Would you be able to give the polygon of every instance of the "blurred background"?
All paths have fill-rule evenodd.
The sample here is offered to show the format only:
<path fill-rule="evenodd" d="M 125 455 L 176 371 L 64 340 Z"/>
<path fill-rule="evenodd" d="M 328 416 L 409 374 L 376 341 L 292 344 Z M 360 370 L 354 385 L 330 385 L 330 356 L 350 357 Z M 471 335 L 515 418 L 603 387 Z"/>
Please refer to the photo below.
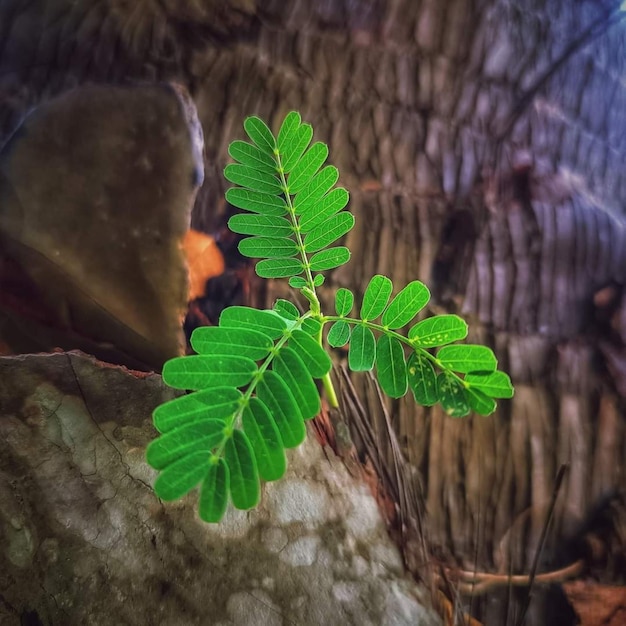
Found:
<path fill-rule="evenodd" d="M 373 0 L 282 1 L 278 0 L 1 0 L 0 5 L 0 148 L 8 143 L 28 111 L 51 98 L 86 84 L 137 85 L 172 82 L 183 86 L 195 104 L 204 136 L 203 179 L 191 216 L 191 225 L 218 247 L 213 278 L 193 293 L 185 327 L 216 321 L 222 307 L 239 302 L 265 306 L 286 292 L 283 285 L 256 281 L 224 225 L 234 209 L 224 202 L 228 142 L 243 137 L 242 120 L 255 113 L 275 128 L 292 108 L 314 127 L 316 139 L 329 143 L 330 161 L 338 167 L 357 222 L 346 243 L 353 252 L 351 263 L 333 274 L 322 290 L 328 302 L 340 285 L 361 293 L 373 273 L 388 274 L 398 286 L 419 278 L 434 294 L 431 312 L 455 312 L 468 319 L 471 341 L 491 344 L 516 387 L 516 395 L 489 418 L 451 419 L 438 408 L 416 407 L 411 397 L 385 404 L 367 377 L 344 382 L 344 407 L 356 456 L 373 470 L 387 506 L 388 520 L 414 576 L 441 587 L 456 606 L 489 624 L 516 624 L 525 612 L 532 574 L 556 573 L 533 587 L 527 624 L 576 624 L 565 579 L 576 577 L 593 585 L 622 584 L 626 565 L 626 511 L 624 496 L 626 452 L 626 221 L 626 16 L 617 0 Z M 9 351 L 14 330 L 5 316 L 0 336 Z M 503 580 L 510 573 L 526 577 L 518 588 Z M 103 124 L 108 111 L 94 108 L 93 125 Z M 160 367 L 158 355 L 142 360 L 150 368 Z M 28 346 L 28 331 L 23 332 L 21 351 Z M 47 347 L 61 345 L 56 334 Z"/>

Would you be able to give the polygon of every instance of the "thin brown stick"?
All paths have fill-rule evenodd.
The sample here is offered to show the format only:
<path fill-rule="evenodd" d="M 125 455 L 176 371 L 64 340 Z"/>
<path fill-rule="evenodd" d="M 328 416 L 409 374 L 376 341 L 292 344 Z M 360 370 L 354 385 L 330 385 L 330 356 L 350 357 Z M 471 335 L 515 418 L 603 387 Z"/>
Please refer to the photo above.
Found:
<path fill-rule="evenodd" d="M 452 570 L 448 569 L 447 573 L 451 579 L 458 575 L 463 579 L 457 581 L 458 590 L 463 595 L 480 595 L 485 593 L 489 590 L 497 587 L 508 586 L 527 587 L 533 584 L 550 584 L 559 583 L 581 574 L 585 568 L 585 562 L 582 558 L 573 563 L 560 569 L 535 575 L 534 577 L 529 574 L 523 575 L 493 574 L 485 572 L 477 572 Z"/>
<path fill-rule="evenodd" d="M 556 505 L 556 503 L 564 478 L 568 468 L 568 464 L 562 464 L 559 468 L 556 478 L 546 520 L 543 528 L 541 534 L 535 555 L 531 566 L 530 577 L 530 582 L 528 586 L 528 592 L 518 621 L 516 626 L 522 626 L 526 614 L 530 605 L 532 594 L 532 589 L 539 563 L 540 558 L 544 548 Z"/>

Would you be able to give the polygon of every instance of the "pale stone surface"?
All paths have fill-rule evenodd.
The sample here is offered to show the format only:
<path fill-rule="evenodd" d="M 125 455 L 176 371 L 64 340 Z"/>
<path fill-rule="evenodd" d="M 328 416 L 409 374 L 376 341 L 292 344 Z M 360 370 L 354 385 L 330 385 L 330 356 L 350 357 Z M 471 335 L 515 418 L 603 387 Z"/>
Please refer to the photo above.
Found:
<path fill-rule="evenodd" d="M 306 536 L 295 540 L 288 544 L 280 554 L 280 559 L 286 563 L 293 567 L 311 565 L 316 561 L 317 557 L 318 547 L 320 543 L 320 538 L 316 536 Z"/>
<path fill-rule="evenodd" d="M 290 478 L 267 486 L 266 494 L 268 505 L 274 510 L 277 520 L 284 525 L 293 522 L 301 522 L 307 525 L 313 526 L 323 520 L 325 511 L 329 509 L 329 501 L 328 494 L 317 485 L 304 480 Z"/>
<path fill-rule="evenodd" d="M 149 414 L 155 405 L 172 396 L 156 375 L 136 376 L 121 368 L 107 366 L 79 353 L 0 358 L 0 587 L 5 603 L 0 605 L 0 624 L 34 610 L 43 624 L 141 624 L 160 625 L 199 624 L 233 626 L 434 625 L 440 622 L 427 604 L 427 594 L 403 573 L 399 556 L 364 485 L 355 481 L 329 449 L 325 453 L 312 436 L 298 449 L 290 452 L 290 466 L 285 480 L 265 487 L 263 502 L 256 512 L 229 511 L 222 525 L 206 525 L 197 518 L 195 494 L 172 504 L 161 503 L 149 487 L 156 474 L 143 461 L 145 446 L 154 435 Z"/>
<path fill-rule="evenodd" d="M 270 528 L 263 531 L 262 538 L 263 543 L 266 549 L 271 552 L 280 552 L 287 545 L 289 540 L 287 534 L 281 528 Z"/>
<path fill-rule="evenodd" d="M 230 596 L 227 603 L 227 610 L 233 626 L 246 626 L 254 624 L 260 626 L 282 626 L 283 623 L 282 612 L 278 606 L 273 603 L 271 598 L 268 594 L 258 590 L 253 591 L 244 591 L 235 593 Z"/>

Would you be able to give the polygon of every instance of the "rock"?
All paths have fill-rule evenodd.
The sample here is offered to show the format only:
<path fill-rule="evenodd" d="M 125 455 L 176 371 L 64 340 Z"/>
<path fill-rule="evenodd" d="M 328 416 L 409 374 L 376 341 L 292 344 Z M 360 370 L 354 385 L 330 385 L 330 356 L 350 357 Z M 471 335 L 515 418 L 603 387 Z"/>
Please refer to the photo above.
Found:
<path fill-rule="evenodd" d="M 429 605 L 427 594 L 405 574 L 399 557 L 366 486 L 350 476 L 342 462 L 310 436 L 300 448 L 291 451 L 286 479 L 265 486 L 261 507 L 249 512 L 229 510 L 221 525 L 207 525 L 197 518 L 194 493 L 178 503 L 163 504 L 150 488 L 156 474 L 144 462 L 145 445 L 155 436 L 150 416 L 155 406 L 173 396 L 158 375 L 136 373 L 100 362 L 79 352 L 0 357 L 0 594 L 0 624 L 28 616 L 44 624 L 105 624 L 271 626 L 289 625 L 433 625 L 441 623 Z"/>
<path fill-rule="evenodd" d="M 179 354 L 184 345 L 181 327 L 187 300 L 187 271 L 180 245 L 189 227 L 191 207 L 203 176 L 202 134 L 193 104 L 182 89 L 166 85 L 134 87 L 88 86 L 67 93 L 36 108 L 26 118 L 0 152 L 0 323 L 4 323 L 1 338 L 16 352 L 47 350 L 56 347 L 81 348 L 102 358 L 144 369 L 159 368 L 166 359 Z"/>

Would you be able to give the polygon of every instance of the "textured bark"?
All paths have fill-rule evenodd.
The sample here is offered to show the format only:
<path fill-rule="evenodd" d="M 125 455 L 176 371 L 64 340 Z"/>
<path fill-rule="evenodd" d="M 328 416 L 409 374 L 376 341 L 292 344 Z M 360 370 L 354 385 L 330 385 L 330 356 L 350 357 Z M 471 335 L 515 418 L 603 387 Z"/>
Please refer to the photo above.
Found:
<path fill-rule="evenodd" d="M 409 398 L 392 405 L 391 419 L 404 452 L 417 470 L 415 484 L 426 504 L 427 539 L 464 566 L 528 573 L 547 514 L 558 467 L 568 464 L 540 569 L 559 563 L 559 547 L 604 497 L 623 484 L 626 437 L 624 426 L 624 327 L 619 324 L 624 315 L 625 251 L 623 209 L 626 198 L 626 155 L 624 63 L 625 30 L 618 2 L 375 0 L 282 3 L 278 1 L 194 3 L 141 2 L 125 10 L 119 5 L 35 1 L 27 9 L 22 2 L 4 2 L 1 8 L 0 73 L 4 96 L 1 125 L 5 134 L 28 105 L 83 80 L 112 81 L 177 78 L 188 86 L 198 106 L 206 141 L 206 181 L 195 208 L 194 225 L 211 231 L 224 214 L 222 170 L 229 141 L 240 135 L 242 118 L 255 112 L 276 124 L 289 109 L 297 107 L 325 141 L 351 195 L 357 225 L 346 240 L 354 252 L 352 264 L 334 274 L 325 295 L 341 284 L 360 290 L 374 272 L 390 274 L 398 285 L 417 277 L 428 282 L 442 307 L 463 312 L 470 320 L 475 340 L 491 342 L 518 388 L 515 398 L 490 418 L 453 421 L 436 410 L 417 409 Z M 385 429 L 376 395 L 364 390 L 366 412 Z M 613 291 L 608 306 L 594 298 L 604 287 Z M 507 616 L 495 608 L 487 623 L 503 623 Z M 391 451 L 383 448 L 378 453 L 390 463 Z"/>

